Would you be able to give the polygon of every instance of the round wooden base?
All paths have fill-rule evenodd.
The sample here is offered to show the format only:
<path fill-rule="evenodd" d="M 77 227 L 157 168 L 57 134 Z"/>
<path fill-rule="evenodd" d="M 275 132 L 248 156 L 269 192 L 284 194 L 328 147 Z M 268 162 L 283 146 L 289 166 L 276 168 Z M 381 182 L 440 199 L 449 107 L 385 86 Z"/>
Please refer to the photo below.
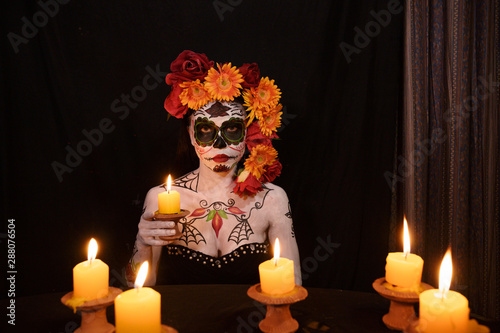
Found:
<path fill-rule="evenodd" d="M 121 289 L 113 287 L 109 287 L 108 296 L 101 298 L 87 301 L 80 306 L 76 306 L 76 310 L 81 311 L 82 316 L 81 326 L 73 332 L 77 333 L 115 333 L 115 327 L 107 321 L 106 314 L 106 308 L 112 304 L 117 296 L 122 293 Z M 69 292 L 61 298 L 61 302 L 65 305 L 73 309 L 71 305 L 66 304 L 73 296 L 73 292 Z M 162 324 L 162 333 L 179 333 L 176 329 Z"/>
<path fill-rule="evenodd" d="M 74 333 L 111 333 L 115 330 L 114 326 L 107 321 L 106 312 L 106 308 L 114 303 L 114 299 L 123 292 L 121 289 L 109 286 L 108 295 L 105 297 L 84 302 L 81 306 L 77 306 L 76 310 L 80 311 L 82 316 L 81 325 Z M 73 292 L 69 292 L 61 298 L 61 302 L 65 305 L 73 309 L 74 308 L 66 303 L 73 298 Z"/>
<path fill-rule="evenodd" d="M 307 290 L 301 286 L 296 285 L 294 289 L 289 293 L 277 296 L 272 296 L 262 292 L 260 284 L 256 284 L 248 289 L 247 293 L 249 297 L 267 306 L 266 317 L 259 323 L 259 327 L 262 332 L 285 333 L 294 332 L 298 330 L 299 326 L 297 321 L 292 318 L 289 307 L 292 304 L 305 299 L 308 294 Z"/>
<path fill-rule="evenodd" d="M 170 236 L 160 236 L 159 238 L 163 240 L 167 240 L 171 241 L 179 239 L 182 235 L 181 231 L 179 230 L 179 226 L 178 221 L 179 223 L 180 219 L 190 214 L 190 211 L 188 210 L 181 209 L 181 212 L 176 214 L 163 214 L 156 211 L 154 216 L 153 218 L 154 220 L 165 221 L 172 221 L 175 223 L 175 227 L 174 227 L 176 232 L 174 235 Z"/>
<path fill-rule="evenodd" d="M 384 278 L 379 278 L 373 282 L 372 287 L 382 296 L 390 300 L 391 301 L 389 311 L 387 314 L 383 316 L 383 322 L 390 330 L 399 330 L 401 331 L 407 328 L 411 320 L 415 317 L 414 304 L 419 301 L 419 293 L 412 291 L 400 291 L 387 288 L 384 284 L 386 282 Z M 433 287 L 422 282 L 420 287 L 421 291 L 434 288 Z"/>

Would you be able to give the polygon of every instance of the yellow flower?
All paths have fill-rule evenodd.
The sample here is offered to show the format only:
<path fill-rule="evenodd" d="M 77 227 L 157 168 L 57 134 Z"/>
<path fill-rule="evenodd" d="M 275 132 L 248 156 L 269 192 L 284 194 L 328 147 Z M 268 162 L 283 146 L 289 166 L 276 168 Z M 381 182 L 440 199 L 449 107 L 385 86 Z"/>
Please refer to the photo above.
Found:
<path fill-rule="evenodd" d="M 209 93 L 205 89 L 204 85 L 198 79 L 195 81 L 188 81 L 184 82 L 179 85 L 182 88 L 184 88 L 179 97 L 181 101 L 182 105 L 188 105 L 189 108 L 195 110 L 208 103 L 211 99 Z"/>
<path fill-rule="evenodd" d="M 256 115 L 259 120 L 259 126 L 261 131 L 265 136 L 270 137 L 272 133 L 277 131 L 277 130 L 281 125 L 282 106 L 283 105 L 279 104 L 272 109 L 268 111 L 264 109 L 265 110 L 260 110 L 256 112 Z"/>
<path fill-rule="evenodd" d="M 214 68 L 210 68 L 205 79 L 205 87 L 213 99 L 221 101 L 233 101 L 235 97 L 239 96 L 241 87 L 240 83 L 244 82 L 242 75 L 236 67 L 236 66 L 231 67 L 231 63 L 226 63 L 221 66 L 217 63 L 218 71 Z"/>
<path fill-rule="evenodd" d="M 271 146 L 259 145 L 252 149 L 250 156 L 246 160 L 244 164 L 245 166 L 245 170 L 249 170 L 258 180 L 262 176 L 265 167 L 273 164 L 276 159 L 278 154 L 276 150 Z"/>

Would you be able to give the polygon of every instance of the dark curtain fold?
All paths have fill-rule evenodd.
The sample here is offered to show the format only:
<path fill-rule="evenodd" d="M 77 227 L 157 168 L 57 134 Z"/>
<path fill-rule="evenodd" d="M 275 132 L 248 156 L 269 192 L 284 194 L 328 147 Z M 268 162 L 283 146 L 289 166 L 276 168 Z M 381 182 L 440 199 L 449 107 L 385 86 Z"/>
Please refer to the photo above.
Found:
<path fill-rule="evenodd" d="M 406 10 L 405 81 L 404 141 L 404 165 L 400 165 L 400 176 L 404 181 L 405 212 L 413 229 L 416 241 L 412 245 L 416 252 L 425 258 L 424 280 L 437 287 L 440 262 L 447 247 L 451 245 L 454 265 L 452 288 L 464 294 L 469 299 L 471 311 L 490 318 L 500 319 L 500 226 L 499 194 L 500 180 L 499 140 L 500 62 L 499 24 L 500 8 L 498 1 L 430 0 L 423 1 L 407 2 Z"/>

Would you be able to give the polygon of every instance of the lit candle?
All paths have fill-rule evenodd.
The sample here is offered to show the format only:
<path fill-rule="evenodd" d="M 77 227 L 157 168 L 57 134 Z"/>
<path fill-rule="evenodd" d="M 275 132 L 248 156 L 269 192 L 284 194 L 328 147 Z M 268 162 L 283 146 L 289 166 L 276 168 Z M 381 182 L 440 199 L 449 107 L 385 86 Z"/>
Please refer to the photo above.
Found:
<path fill-rule="evenodd" d="M 397 252 L 389 253 L 386 259 L 386 263 L 385 272 L 386 270 L 385 278 L 387 282 L 393 285 L 404 288 L 416 288 L 420 286 L 423 267 L 423 260 L 420 256 L 410 253 L 410 240 L 406 218 L 404 218 L 404 252 Z"/>
<path fill-rule="evenodd" d="M 439 289 L 433 289 L 422 292 L 419 297 L 420 304 L 419 327 L 420 331 L 427 333 L 440 333 L 444 332 L 461 333 L 467 333 L 469 322 L 469 315 L 468 300 L 464 296 L 457 292 L 449 290 L 452 274 L 452 268 L 451 251 L 449 248 L 440 266 L 439 281 Z"/>
<path fill-rule="evenodd" d="M 280 258 L 280 248 L 278 239 L 276 239 L 274 249 L 274 259 L 267 260 L 259 265 L 259 272 L 261 288 L 262 292 L 271 295 L 280 295 L 285 294 L 291 291 L 295 288 L 294 268 L 294 264 L 292 260 L 285 258 Z"/>
<path fill-rule="evenodd" d="M 146 278 L 148 269 L 148 261 L 144 262 L 139 270 L 134 286 L 135 288 L 124 292 L 117 296 L 115 300 L 115 325 L 116 333 L 160 333 L 162 329 L 161 324 L 161 295 L 153 289 L 142 286 Z"/>
<path fill-rule="evenodd" d="M 77 264 L 73 269 L 73 298 L 84 298 L 88 300 L 100 298 L 107 296 L 109 284 L 109 267 L 105 263 L 98 259 L 96 259 L 97 247 L 97 242 L 92 238 L 89 243 L 88 250 L 88 260 Z"/>
<path fill-rule="evenodd" d="M 176 191 L 171 189 L 171 177 L 169 174 L 167 181 L 167 191 L 158 194 L 158 204 L 159 208 L 158 212 L 162 214 L 175 214 L 180 213 L 180 194 Z"/>

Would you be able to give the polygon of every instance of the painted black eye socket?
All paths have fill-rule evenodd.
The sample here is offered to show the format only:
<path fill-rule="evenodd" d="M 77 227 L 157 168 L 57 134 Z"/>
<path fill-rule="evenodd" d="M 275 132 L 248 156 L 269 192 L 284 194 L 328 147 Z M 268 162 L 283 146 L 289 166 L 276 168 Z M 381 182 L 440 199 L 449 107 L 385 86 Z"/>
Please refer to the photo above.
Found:
<path fill-rule="evenodd" d="M 215 140 L 218 132 L 218 127 L 211 121 L 206 118 L 198 118 L 195 123 L 194 128 L 195 137 L 198 142 L 203 145 L 208 145 L 212 144 Z"/>
<path fill-rule="evenodd" d="M 218 131 L 218 130 L 215 125 L 213 126 L 208 125 L 210 124 L 198 124 L 200 125 L 196 127 L 196 132 L 198 141 L 205 143 L 208 143 L 214 140 Z"/>
<path fill-rule="evenodd" d="M 197 120 L 195 124 L 195 137 L 198 142 L 203 145 L 210 145 L 214 143 L 220 132 L 220 134 L 228 144 L 238 144 L 243 140 L 245 133 L 246 128 L 243 120 L 238 118 L 232 118 L 222 124 L 220 128 L 211 121 L 205 118 Z"/>
<path fill-rule="evenodd" d="M 234 142 L 238 142 L 238 143 L 243 139 L 245 131 L 245 126 L 243 123 L 237 122 L 234 122 L 230 123 L 226 124 L 228 125 L 223 124 L 222 128 L 222 132 L 223 136 L 227 141 Z"/>

